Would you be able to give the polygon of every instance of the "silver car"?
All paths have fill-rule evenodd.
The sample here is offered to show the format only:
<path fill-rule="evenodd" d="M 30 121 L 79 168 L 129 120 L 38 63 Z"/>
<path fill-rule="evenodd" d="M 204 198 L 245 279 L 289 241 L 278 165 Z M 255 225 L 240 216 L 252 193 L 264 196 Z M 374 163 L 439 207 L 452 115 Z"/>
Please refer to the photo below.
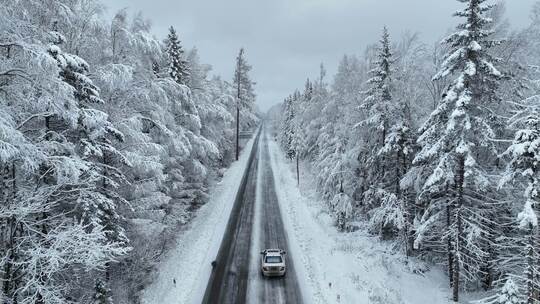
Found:
<path fill-rule="evenodd" d="M 261 269 L 263 276 L 269 277 L 272 276 L 285 276 L 286 272 L 286 264 L 285 257 L 286 251 L 279 249 L 267 249 L 261 252 L 262 257 L 261 260 Z"/>

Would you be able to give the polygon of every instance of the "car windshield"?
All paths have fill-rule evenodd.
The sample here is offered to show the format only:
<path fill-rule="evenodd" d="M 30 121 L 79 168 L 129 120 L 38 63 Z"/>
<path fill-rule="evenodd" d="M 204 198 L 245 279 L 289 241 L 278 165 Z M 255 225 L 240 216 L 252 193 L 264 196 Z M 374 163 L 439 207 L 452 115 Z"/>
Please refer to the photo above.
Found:
<path fill-rule="evenodd" d="M 281 256 L 266 256 L 265 262 L 268 263 L 281 263 L 282 261 L 282 260 Z"/>

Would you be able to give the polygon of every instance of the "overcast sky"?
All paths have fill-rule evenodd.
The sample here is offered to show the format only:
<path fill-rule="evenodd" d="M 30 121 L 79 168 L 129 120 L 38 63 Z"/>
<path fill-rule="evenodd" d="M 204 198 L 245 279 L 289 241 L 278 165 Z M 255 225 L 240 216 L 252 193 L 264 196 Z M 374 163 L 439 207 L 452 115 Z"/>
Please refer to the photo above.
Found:
<path fill-rule="evenodd" d="M 452 13 L 463 6 L 455 0 L 150 0 L 106 0 L 110 17 L 119 9 L 129 8 L 131 13 L 141 12 L 152 21 L 154 33 L 161 38 L 165 37 L 169 26 L 173 25 L 177 30 L 186 48 L 197 46 L 203 62 L 211 64 L 215 73 L 226 79 L 232 78 L 235 58 L 240 47 L 245 47 L 249 61 L 253 66 L 252 76 L 257 83 L 258 105 L 264 110 L 279 102 L 296 88 L 301 88 L 307 77 L 317 75 L 320 62 L 324 62 L 331 78 L 342 54 L 362 54 L 365 46 L 378 41 L 382 27 L 386 24 L 395 38 L 407 30 L 421 33 L 423 41 L 431 43 L 436 41 L 458 22 L 457 18 L 451 17 Z M 536 0 L 506 0 L 508 18 L 515 28 L 524 27 L 528 22 L 531 9 Z"/>

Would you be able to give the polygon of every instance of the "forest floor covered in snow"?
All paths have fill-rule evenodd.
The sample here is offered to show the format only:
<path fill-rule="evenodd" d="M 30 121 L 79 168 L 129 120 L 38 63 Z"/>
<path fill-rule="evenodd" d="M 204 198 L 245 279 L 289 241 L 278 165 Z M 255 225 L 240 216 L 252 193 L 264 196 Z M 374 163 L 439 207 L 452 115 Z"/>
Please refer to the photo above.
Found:
<path fill-rule="evenodd" d="M 414 273 L 419 269 L 427 269 L 426 265 L 412 258 L 407 259 L 403 254 L 395 251 L 390 243 L 386 243 L 371 235 L 364 228 L 351 233 L 338 233 L 322 200 L 318 198 L 309 170 L 304 170 L 300 190 L 296 185 L 296 177 L 291 163 L 285 159 L 284 155 L 275 141 L 271 140 L 269 144 L 278 197 L 287 232 L 292 254 L 295 258 L 295 265 L 306 303 L 409 304 L 429 303 L 434 304 L 448 303 L 449 295 L 446 275 L 436 267 L 422 274 Z"/>
<path fill-rule="evenodd" d="M 192 222 L 181 231 L 176 241 L 176 246 L 165 257 L 161 262 L 152 284 L 147 287 L 143 294 L 141 302 L 145 304 L 175 304 L 179 303 L 186 304 L 200 304 L 202 300 L 212 268 L 211 263 L 215 259 L 225 231 L 231 210 L 248 161 L 250 152 L 255 139 L 251 139 L 245 146 L 239 160 L 231 165 L 224 175 L 221 181 L 212 189 L 210 194 L 211 198 L 209 202 L 200 208 Z"/>

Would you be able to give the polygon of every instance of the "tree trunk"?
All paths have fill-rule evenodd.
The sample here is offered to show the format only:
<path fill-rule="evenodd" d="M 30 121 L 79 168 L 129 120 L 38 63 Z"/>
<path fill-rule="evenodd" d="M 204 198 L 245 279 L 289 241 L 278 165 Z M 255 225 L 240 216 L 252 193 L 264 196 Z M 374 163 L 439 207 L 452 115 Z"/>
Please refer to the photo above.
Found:
<path fill-rule="evenodd" d="M 296 165 L 297 181 L 297 186 L 301 185 L 300 184 L 299 168 L 299 160 L 298 153 L 296 153 Z"/>
<path fill-rule="evenodd" d="M 453 287 L 453 300 L 455 303 L 459 303 L 459 288 L 460 272 L 461 256 L 460 254 L 461 250 L 460 245 L 461 247 L 462 221 L 461 210 L 463 205 L 464 193 L 464 183 L 465 165 L 465 161 L 463 156 L 459 156 L 458 161 L 458 166 L 456 174 L 456 188 L 457 194 L 456 201 L 453 203 L 456 205 L 455 212 L 455 219 L 456 227 L 454 233 L 454 249 L 453 247 L 454 255 Z"/>
<path fill-rule="evenodd" d="M 539 266 L 540 268 L 540 249 L 538 245 L 538 241 L 540 240 L 540 228 L 539 230 L 537 226 L 536 231 L 536 239 L 533 240 L 535 246 L 532 248 L 535 248 L 536 252 L 536 256 L 537 260 L 535 265 L 537 270 Z M 535 300 L 540 303 L 540 271 L 537 271 L 536 272 L 535 285 L 532 287 L 536 290 L 534 292 L 535 294 Z"/>
<path fill-rule="evenodd" d="M 483 267 L 484 276 L 483 281 L 483 287 L 485 291 L 491 290 L 493 283 L 493 266 L 491 262 L 495 260 L 494 256 L 494 252 L 493 249 L 491 245 L 491 240 L 490 238 L 487 247 L 488 256 L 484 266 Z M 485 236 L 484 234 L 484 237 L 489 238 L 492 236 Z"/>
<path fill-rule="evenodd" d="M 13 262 L 12 264 L 13 258 L 13 232 L 11 229 L 13 220 L 11 217 L 7 222 L 7 232 L 10 236 L 5 248 L 2 250 L 8 253 L 8 258 L 5 263 L 2 276 L 3 284 L 3 294 L 10 298 L 10 283 L 12 280 L 12 273 L 11 273 Z"/>
<path fill-rule="evenodd" d="M 535 257 L 534 259 L 535 253 L 534 231 L 532 225 L 529 225 L 529 230 L 528 245 L 526 246 L 527 264 L 526 273 L 525 273 L 527 281 L 527 304 L 535 304 L 535 283 L 534 285 L 535 277 Z"/>
<path fill-rule="evenodd" d="M 401 172 L 400 171 L 400 151 L 396 152 L 396 157 L 395 180 L 395 193 L 397 197 L 399 197 L 401 192 L 400 187 Z"/>
<path fill-rule="evenodd" d="M 408 259 L 410 255 L 411 251 L 409 245 L 409 214 L 405 204 L 405 200 L 402 200 L 402 201 L 401 205 L 404 213 L 405 221 L 404 227 L 403 230 L 403 236 L 404 240 L 403 241 L 405 246 L 405 250 L 406 258 Z"/>
<path fill-rule="evenodd" d="M 386 165 L 384 159 L 383 161 L 379 161 L 376 163 L 380 163 L 381 168 L 380 169 L 381 178 L 384 179 L 386 175 Z M 384 125 L 381 136 L 381 143 L 380 147 L 382 147 L 385 145 L 386 133 L 386 128 Z"/>
<path fill-rule="evenodd" d="M 540 240 L 540 230 L 537 225 L 533 230 L 532 235 L 532 239 L 534 259 L 533 264 L 535 272 L 534 275 L 534 280 L 533 289 L 534 299 L 536 303 L 540 303 L 540 248 L 539 244 Z M 534 211 L 538 214 L 540 213 L 540 208 L 537 203 L 534 207 Z"/>
<path fill-rule="evenodd" d="M 453 300 L 455 303 L 459 303 L 459 290 L 460 268 L 460 259 L 459 255 L 460 245 L 460 241 L 461 219 L 461 210 L 457 208 L 456 212 L 456 216 L 455 216 L 457 228 L 455 232 L 454 239 L 454 246 L 453 253 L 454 251 L 453 274 L 452 284 L 453 290 Z"/>
<path fill-rule="evenodd" d="M 453 278 L 454 264 L 453 266 L 454 260 L 453 249 L 452 245 L 452 241 L 450 237 L 449 236 L 447 242 L 448 262 L 448 273 L 450 282 L 449 283 L 451 288 L 453 285 Z M 449 204 L 446 209 L 447 209 L 447 229 L 449 230 L 451 226 L 451 207 Z"/>

